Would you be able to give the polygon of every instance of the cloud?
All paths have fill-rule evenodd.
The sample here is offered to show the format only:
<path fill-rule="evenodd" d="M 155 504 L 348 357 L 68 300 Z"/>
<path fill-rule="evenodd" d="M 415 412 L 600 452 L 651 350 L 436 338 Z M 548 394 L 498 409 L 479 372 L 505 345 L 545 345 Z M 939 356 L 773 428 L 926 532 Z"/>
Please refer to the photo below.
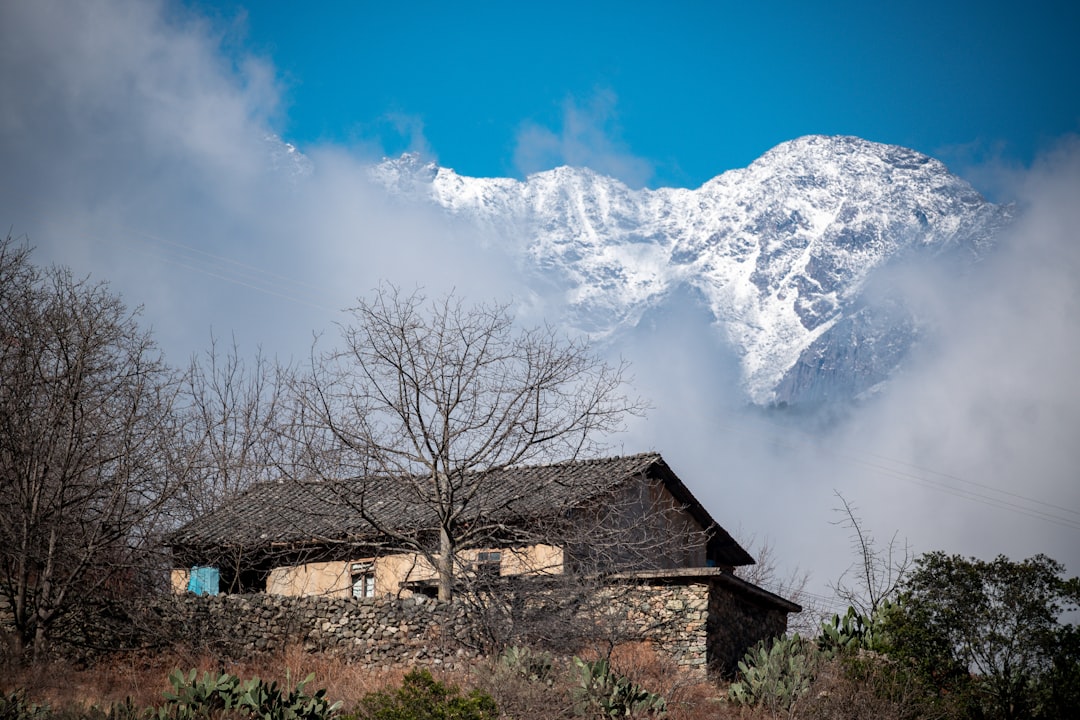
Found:
<path fill-rule="evenodd" d="M 242 344 L 262 343 L 270 354 L 303 355 L 313 331 L 331 327 L 341 309 L 385 279 L 438 291 L 465 286 L 479 295 L 509 294 L 515 274 L 495 252 L 481 251 L 481 239 L 445 219 L 394 204 L 368 182 L 366 166 L 380 149 L 371 147 L 369 157 L 335 145 L 304 149 L 314 162 L 306 161 L 274 134 L 282 96 L 272 64 L 267 59 L 227 51 L 235 45 L 202 18 L 166 2 L 88 0 L 77 4 L 44 0 L 32 3 L 4 3 L 0 9 L 0 66 L 19 70 L 0 74 L 0 92 L 12 100 L 0 108 L 0 220 L 37 247 L 35 261 L 60 263 L 110 282 L 132 305 L 143 304 L 145 319 L 175 362 L 204 347 L 211 333 L 237 333 Z M 415 147 L 425 147 L 421 127 L 414 118 L 391 118 Z"/>
<path fill-rule="evenodd" d="M 557 132 L 532 122 L 523 123 L 517 134 L 514 161 L 517 170 L 525 175 L 563 165 L 578 167 L 588 167 L 602 174 L 617 178 L 633 188 L 644 187 L 653 176 L 654 169 L 649 162 L 630 153 L 619 139 L 615 93 L 602 89 L 596 93 L 584 108 L 572 99 L 566 99 L 563 107 L 562 126 Z"/>
<path fill-rule="evenodd" d="M 1071 137 L 1039 159 L 1031 170 L 1015 177 L 1010 196 L 1018 198 L 1019 221 L 1002 239 L 999 249 L 972 272 L 960 278 L 936 278 L 915 289 L 933 312 L 934 337 L 878 404 L 867 409 L 860 431 L 852 433 L 849 442 L 880 448 L 881 454 L 910 462 L 902 481 L 926 497 L 919 511 L 922 541 L 947 550 L 981 555 L 1049 553 L 1068 563 L 1072 572 L 1080 572 L 1080 491 L 1076 480 L 1080 449 L 1075 441 L 1080 425 L 1080 384 L 1076 376 L 1076 358 L 1080 356 L 1080 206 L 1080 141 Z"/>
<path fill-rule="evenodd" d="M 681 299 L 669 308 L 662 336 L 642 329 L 619 349 L 640 368 L 639 381 L 656 406 L 647 420 L 634 429 L 634 443 L 662 442 L 657 448 L 724 526 L 769 539 L 787 574 L 796 566 L 812 572 L 812 591 L 823 596 L 853 560 L 848 531 L 839 525 L 837 490 L 856 507 L 866 530 L 884 547 L 893 535 L 919 553 L 936 549 L 990 559 L 1000 553 L 1018 559 L 1043 552 L 1065 563 L 1072 574 L 1080 573 L 1080 442 L 1080 381 L 1076 372 L 1080 346 L 1080 179 L 1080 140 L 1071 137 L 1023 173 L 1013 173 L 1005 192 L 1017 201 L 1018 220 L 990 256 L 960 276 L 930 260 L 876 277 L 891 294 L 901 289 L 929 334 L 881 395 L 853 410 L 843 422 L 826 428 L 811 427 L 800 419 L 739 407 L 731 350 L 699 336 L 705 326 L 692 299 Z"/>

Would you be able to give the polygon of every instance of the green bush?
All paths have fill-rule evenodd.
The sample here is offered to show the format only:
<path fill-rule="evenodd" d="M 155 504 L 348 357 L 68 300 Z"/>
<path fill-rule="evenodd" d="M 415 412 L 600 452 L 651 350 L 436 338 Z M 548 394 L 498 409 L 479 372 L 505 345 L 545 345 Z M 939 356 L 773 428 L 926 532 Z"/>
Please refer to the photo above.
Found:
<path fill-rule="evenodd" d="M 588 662 L 575 657 L 573 661 L 578 671 L 578 682 L 571 689 L 577 714 L 588 716 L 613 717 L 638 717 L 648 714 L 664 714 L 666 710 L 666 699 L 661 695 L 647 691 L 626 677 L 614 672 L 606 659 Z"/>
<path fill-rule="evenodd" d="M 821 655 L 813 644 L 795 634 L 770 641 L 762 641 L 749 650 L 738 664 L 740 679 L 729 687 L 728 698 L 737 704 L 764 708 L 772 712 L 787 712 L 809 690 Z"/>
<path fill-rule="evenodd" d="M 905 579 L 898 602 L 884 624 L 888 639 L 887 655 L 913 670 L 936 695 L 961 699 L 968 717 L 1013 720 L 1021 718 L 1055 718 L 1074 715 L 1080 695 L 1080 640 L 1075 625 L 1065 622 L 1080 606 L 1080 577 L 1066 578 L 1064 565 L 1042 554 L 1017 562 L 1000 555 L 991 562 L 933 551 L 917 558 L 915 569 Z"/>
<path fill-rule="evenodd" d="M 355 711 L 355 717 L 365 720 L 495 720 L 499 717 L 496 705 L 490 695 L 475 689 L 463 696 L 458 688 L 435 680 L 427 669 L 414 669 L 403 677 L 402 687 L 392 693 L 383 691 L 366 694 Z"/>

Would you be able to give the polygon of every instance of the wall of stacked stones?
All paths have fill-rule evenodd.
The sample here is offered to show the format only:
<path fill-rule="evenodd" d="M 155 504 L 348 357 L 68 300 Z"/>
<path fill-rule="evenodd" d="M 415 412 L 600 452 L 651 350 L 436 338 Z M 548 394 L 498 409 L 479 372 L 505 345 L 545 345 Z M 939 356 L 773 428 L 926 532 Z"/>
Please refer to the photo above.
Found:
<path fill-rule="evenodd" d="M 726 675 L 733 674 L 746 649 L 763 639 L 785 635 L 787 625 L 787 615 L 778 609 L 769 609 L 752 602 L 747 597 L 719 590 L 711 594 L 709 602 L 709 622 L 708 643 L 709 671 Z"/>
<path fill-rule="evenodd" d="M 368 599 L 253 595 L 181 596 L 159 599 L 154 609 L 177 642 L 229 655 L 278 650 L 298 644 L 307 650 L 342 655 L 373 666 L 441 666 L 450 668 L 473 661 L 480 654 L 467 604 L 441 602 L 423 597 L 404 599 Z M 643 640 L 694 674 L 731 670 L 747 647 L 762 638 L 784 633 L 787 621 L 782 612 L 766 611 L 708 582 L 675 585 L 619 586 L 603 590 L 604 599 L 598 605 L 608 617 L 598 625 L 611 631 L 600 640 Z"/>
<path fill-rule="evenodd" d="M 461 605 L 422 598 L 396 599 L 365 599 L 248 594 L 208 596 L 180 595 L 161 598 L 154 602 L 151 610 L 175 643 L 209 651 L 228 657 L 244 656 L 256 652 L 271 652 L 297 646 L 309 651 L 340 655 L 374 667 L 442 666 L 451 669 L 476 657 L 478 653 L 471 641 L 470 628 Z"/>
<path fill-rule="evenodd" d="M 684 585 L 617 586 L 606 591 L 608 595 L 605 612 L 611 616 L 610 626 L 619 629 L 617 636 L 633 640 L 647 640 L 660 652 L 670 657 L 680 666 L 697 674 L 705 674 L 708 664 L 708 642 L 710 586 L 704 582 Z"/>

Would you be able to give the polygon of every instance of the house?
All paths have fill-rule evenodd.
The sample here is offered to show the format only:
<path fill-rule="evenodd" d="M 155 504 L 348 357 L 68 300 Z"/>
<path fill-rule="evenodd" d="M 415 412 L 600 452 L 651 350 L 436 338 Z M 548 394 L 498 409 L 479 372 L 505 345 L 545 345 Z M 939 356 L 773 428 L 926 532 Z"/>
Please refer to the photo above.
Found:
<path fill-rule="evenodd" d="M 705 567 L 730 570 L 755 562 L 714 519 L 657 453 L 501 469 L 483 481 L 490 490 L 463 521 L 480 520 L 502 527 L 482 537 L 492 545 L 467 548 L 460 552 L 459 569 L 497 576 L 556 574 L 588 566 L 607 572 Z M 394 478 L 332 482 L 277 482 L 261 483 L 214 512 L 192 522 L 169 536 L 176 565 L 171 583 L 176 591 L 209 584 L 216 575 L 223 592 L 265 592 L 290 595 L 409 595 L 436 576 L 426 559 L 405 551 L 377 528 L 426 530 L 436 523 L 427 506 L 410 500 Z M 571 519 L 556 528 L 557 520 Z"/>
<path fill-rule="evenodd" d="M 788 613 L 801 611 L 798 605 L 735 577 L 734 568 L 754 563 L 753 558 L 712 517 L 658 453 L 499 469 L 487 473 L 460 520 L 463 529 L 486 528 L 458 551 L 455 575 L 463 584 L 587 575 L 617 582 L 659 587 L 692 584 L 706 589 L 704 603 L 717 618 L 726 613 L 712 607 L 738 607 L 729 623 L 762 628 L 756 635 L 782 633 Z M 190 591 L 368 598 L 432 595 L 437 574 L 427 557 L 401 549 L 400 534 L 407 533 L 418 542 L 433 536 L 436 520 L 429 506 L 413 501 L 399 478 L 367 478 L 329 482 L 271 482 L 258 484 L 209 515 L 197 519 L 169 536 L 174 562 L 171 585 L 178 594 Z M 721 651 L 726 665 L 733 650 Z"/>

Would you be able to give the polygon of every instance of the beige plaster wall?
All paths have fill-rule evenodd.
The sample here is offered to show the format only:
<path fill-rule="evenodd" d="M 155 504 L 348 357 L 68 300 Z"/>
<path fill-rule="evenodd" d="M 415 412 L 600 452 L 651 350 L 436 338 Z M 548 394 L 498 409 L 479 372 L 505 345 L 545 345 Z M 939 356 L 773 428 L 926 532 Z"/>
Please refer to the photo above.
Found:
<path fill-rule="evenodd" d="M 283 566 L 272 569 L 267 580 L 266 592 L 270 594 L 292 596 L 304 596 L 319 595 L 335 597 L 349 597 L 352 592 L 352 563 L 371 562 L 375 578 L 375 594 L 380 597 L 389 596 L 410 597 L 412 593 L 401 588 L 402 584 L 414 581 L 433 580 L 436 576 L 435 570 L 425 558 L 413 553 L 402 553 L 375 558 L 359 558 L 346 561 L 316 562 L 293 566 Z M 563 550 L 554 545 L 538 544 L 517 549 L 490 548 L 501 552 L 500 575 L 537 574 L 557 574 L 563 571 Z M 172 585 L 174 592 L 183 593 L 187 586 L 189 571 L 178 569 L 172 571 Z M 481 550 L 476 549 L 463 552 L 459 558 L 464 564 L 473 564 Z"/>
<path fill-rule="evenodd" d="M 307 563 L 303 565 L 278 567 L 271 570 L 267 579 L 266 592 L 270 594 L 283 595 L 324 595 L 345 597 L 351 595 L 351 584 L 350 565 L 345 561 Z"/>
<path fill-rule="evenodd" d="M 182 594 L 187 591 L 190 578 L 190 570 L 186 569 L 172 569 L 170 576 L 170 583 L 173 593 Z"/>
<path fill-rule="evenodd" d="M 537 544 L 518 549 L 502 549 L 501 575 L 546 575 L 561 574 L 563 570 L 563 548 L 547 544 Z"/>

